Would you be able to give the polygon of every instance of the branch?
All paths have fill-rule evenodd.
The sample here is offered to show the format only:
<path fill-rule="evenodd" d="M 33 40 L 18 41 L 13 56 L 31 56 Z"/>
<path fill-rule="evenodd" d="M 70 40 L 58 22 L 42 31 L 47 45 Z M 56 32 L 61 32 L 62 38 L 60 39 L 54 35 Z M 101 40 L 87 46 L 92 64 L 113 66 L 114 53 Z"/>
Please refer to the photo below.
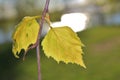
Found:
<path fill-rule="evenodd" d="M 46 3 L 43 11 L 42 16 L 40 23 L 40 27 L 38 35 L 38 40 L 39 40 L 42 32 L 43 24 L 45 20 L 46 13 L 48 13 L 48 8 L 50 0 L 46 0 Z"/>
<path fill-rule="evenodd" d="M 43 24 L 45 20 L 46 13 L 48 12 L 48 8 L 50 0 L 46 0 L 46 3 L 43 11 L 41 20 L 39 24 L 40 24 L 40 27 L 37 39 L 37 48 L 36 46 L 37 57 L 38 71 L 38 80 L 41 80 L 41 74 L 40 71 L 41 73 L 40 68 L 40 45 L 39 45 L 41 33 L 42 33 Z"/>

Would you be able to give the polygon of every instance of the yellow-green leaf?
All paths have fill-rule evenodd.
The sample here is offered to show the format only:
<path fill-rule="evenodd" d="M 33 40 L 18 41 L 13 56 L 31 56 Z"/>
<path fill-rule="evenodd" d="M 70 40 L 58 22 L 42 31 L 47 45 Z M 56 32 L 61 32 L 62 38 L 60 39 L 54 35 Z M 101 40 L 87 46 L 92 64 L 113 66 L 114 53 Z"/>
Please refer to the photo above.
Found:
<path fill-rule="evenodd" d="M 24 49 L 26 51 L 30 45 L 36 43 L 37 38 L 39 29 L 40 28 L 38 22 L 37 24 L 36 18 L 39 16 L 31 17 L 27 16 L 29 17 L 24 17 L 22 21 L 17 25 L 15 32 L 14 32 L 12 37 L 14 42 L 12 50 L 16 58 L 19 58 L 18 54 L 19 54 L 22 49 Z"/>
<path fill-rule="evenodd" d="M 83 46 L 82 42 L 81 41 L 75 32 L 72 32 L 74 31 L 70 28 L 66 26 L 65 27 L 61 27 L 51 28 L 47 34 L 42 42 L 43 49 L 46 55 L 46 56 L 54 58 L 58 63 L 61 61 L 65 62 L 66 63 L 70 63 L 68 62 L 75 63 L 84 67 L 85 69 L 86 67 L 84 63 L 82 58 L 82 54 L 83 52 L 81 47 Z"/>

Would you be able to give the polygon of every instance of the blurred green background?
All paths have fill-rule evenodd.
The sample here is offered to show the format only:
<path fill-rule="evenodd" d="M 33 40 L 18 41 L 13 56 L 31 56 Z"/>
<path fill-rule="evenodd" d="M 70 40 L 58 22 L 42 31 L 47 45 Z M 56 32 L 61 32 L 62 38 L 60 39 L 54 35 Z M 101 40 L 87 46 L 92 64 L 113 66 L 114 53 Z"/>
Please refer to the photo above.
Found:
<path fill-rule="evenodd" d="M 51 58 L 48 59 L 44 54 L 42 50 L 41 51 L 41 68 L 42 80 L 120 80 L 120 65 L 119 61 L 120 59 L 120 9 L 120 1 L 118 0 L 65 0 L 51 0 L 50 5 L 50 16 L 52 21 L 60 21 L 60 17 L 64 14 L 69 13 L 74 13 L 76 12 L 83 13 L 87 14 L 88 20 L 86 24 L 85 30 L 78 32 L 77 33 L 80 38 L 85 45 L 84 49 L 83 47 L 84 53 L 84 61 L 87 67 L 87 69 L 82 68 L 82 67 L 75 64 L 65 64 L 61 61 L 59 64 Z M 16 59 L 13 55 L 12 50 L 12 43 L 11 36 L 16 24 L 25 16 L 40 15 L 43 8 L 43 6 L 45 2 L 45 0 L 0 0 L 0 80 L 37 80 L 37 66 L 35 49 L 31 50 L 27 53 L 25 61 L 22 60 L 23 52 L 22 50 L 21 54 L 21 58 L 20 59 Z"/>

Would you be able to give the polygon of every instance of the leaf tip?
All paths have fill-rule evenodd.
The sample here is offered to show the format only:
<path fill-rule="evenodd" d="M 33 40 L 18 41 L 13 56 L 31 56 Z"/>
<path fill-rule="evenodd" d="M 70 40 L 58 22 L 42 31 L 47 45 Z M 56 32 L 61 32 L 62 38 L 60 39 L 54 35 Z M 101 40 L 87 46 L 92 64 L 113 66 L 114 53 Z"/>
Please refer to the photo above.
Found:
<path fill-rule="evenodd" d="M 87 68 L 85 64 L 81 65 L 82 67 L 86 69 Z"/>
<path fill-rule="evenodd" d="M 13 47 L 12 51 L 15 58 L 19 58 L 18 53 L 19 55 L 19 50 L 18 52 L 14 46 Z"/>
<path fill-rule="evenodd" d="M 20 57 L 16 54 L 18 53 L 14 53 L 15 58 L 19 58 Z"/>
<path fill-rule="evenodd" d="M 87 68 L 82 59 L 82 62 L 79 63 L 79 65 L 86 69 Z"/>

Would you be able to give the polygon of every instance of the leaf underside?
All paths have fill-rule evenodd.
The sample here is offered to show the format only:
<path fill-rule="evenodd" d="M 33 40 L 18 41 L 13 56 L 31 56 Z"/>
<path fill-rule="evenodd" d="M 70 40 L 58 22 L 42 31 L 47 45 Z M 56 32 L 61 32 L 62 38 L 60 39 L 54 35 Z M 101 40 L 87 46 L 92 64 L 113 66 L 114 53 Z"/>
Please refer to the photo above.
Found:
<path fill-rule="evenodd" d="M 24 17 L 22 21 L 16 26 L 16 29 L 14 33 L 13 34 L 12 39 L 13 37 L 13 42 L 14 42 L 12 50 L 14 54 L 15 57 L 18 58 L 20 57 L 18 55 L 22 49 L 24 49 L 26 51 L 30 45 L 35 44 L 37 39 L 39 28 L 40 28 L 39 25 L 36 20 L 36 16 L 32 17 L 27 16 L 29 17 Z"/>
<path fill-rule="evenodd" d="M 84 67 L 85 69 L 86 67 L 84 63 L 82 58 L 82 54 L 83 52 L 81 47 L 84 46 L 79 38 L 78 36 L 77 38 L 77 34 L 70 28 L 66 26 L 62 27 L 51 28 L 47 34 L 42 42 L 43 49 L 45 53 L 45 54 L 47 57 L 51 57 L 55 59 L 58 63 L 61 61 L 65 62 L 66 63 L 75 63 Z"/>

